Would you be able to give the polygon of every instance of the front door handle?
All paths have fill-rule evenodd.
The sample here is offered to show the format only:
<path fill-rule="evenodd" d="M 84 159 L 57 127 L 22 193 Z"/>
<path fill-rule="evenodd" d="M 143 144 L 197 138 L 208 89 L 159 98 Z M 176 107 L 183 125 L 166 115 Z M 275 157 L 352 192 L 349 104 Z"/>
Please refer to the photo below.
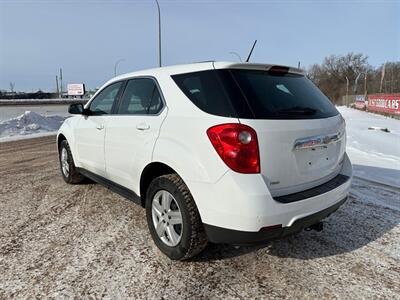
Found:
<path fill-rule="evenodd" d="M 135 127 L 139 130 L 146 130 L 150 129 L 150 126 L 148 124 L 144 123 L 141 123 L 139 124 Z"/>
<path fill-rule="evenodd" d="M 98 124 L 97 126 L 96 124 L 96 129 L 100 130 L 104 129 L 104 125 L 102 124 Z"/>

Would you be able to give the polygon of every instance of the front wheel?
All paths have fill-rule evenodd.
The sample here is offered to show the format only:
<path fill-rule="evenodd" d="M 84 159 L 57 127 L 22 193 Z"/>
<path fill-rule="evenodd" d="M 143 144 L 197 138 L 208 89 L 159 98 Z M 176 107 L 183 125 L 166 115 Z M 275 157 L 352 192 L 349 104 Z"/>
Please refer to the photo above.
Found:
<path fill-rule="evenodd" d="M 61 171 L 64 181 L 71 184 L 83 182 L 84 178 L 77 170 L 75 166 L 71 151 L 68 142 L 65 140 L 63 140 L 60 145 L 59 152 L 59 159 Z"/>
<path fill-rule="evenodd" d="M 159 177 L 153 180 L 148 189 L 146 197 L 146 214 L 148 226 L 152 237 L 155 243 L 160 250 L 170 258 L 174 260 L 184 260 L 193 257 L 202 251 L 207 244 L 207 239 L 200 216 L 192 196 L 186 185 L 177 174 L 167 174 Z"/>

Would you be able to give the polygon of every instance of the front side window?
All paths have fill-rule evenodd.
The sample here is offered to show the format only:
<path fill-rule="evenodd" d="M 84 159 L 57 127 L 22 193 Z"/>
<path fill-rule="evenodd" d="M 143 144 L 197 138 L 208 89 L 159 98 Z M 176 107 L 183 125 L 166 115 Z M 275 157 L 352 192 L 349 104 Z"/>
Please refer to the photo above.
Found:
<path fill-rule="evenodd" d="M 118 82 L 108 86 L 101 91 L 90 104 L 90 111 L 95 115 L 99 115 L 110 114 L 112 109 L 113 104 L 118 94 L 120 88 L 122 84 L 122 82 Z"/>
<path fill-rule="evenodd" d="M 161 111 L 163 105 L 160 93 L 156 84 L 153 79 L 147 78 L 140 78 L 134 79 L 128 81 L 119 106 L 117 113 L 120 114 L 137 115 L 156 114 Z"/>

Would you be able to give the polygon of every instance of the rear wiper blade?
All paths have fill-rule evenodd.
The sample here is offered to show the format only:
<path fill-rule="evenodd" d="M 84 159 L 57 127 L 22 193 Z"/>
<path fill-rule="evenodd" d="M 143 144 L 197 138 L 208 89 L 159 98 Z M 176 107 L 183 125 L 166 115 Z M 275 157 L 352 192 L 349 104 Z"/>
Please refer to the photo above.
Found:
<path fill-rule="evenodd" d="M 296 106 L 291 108 L 279 109 L 277 112 L 280 114 L 294 114 L 299 113 L 297 114 L 311 115 L 315 114 L 318 110 L 313 108 L 308 107 L 304 107 Z"/>

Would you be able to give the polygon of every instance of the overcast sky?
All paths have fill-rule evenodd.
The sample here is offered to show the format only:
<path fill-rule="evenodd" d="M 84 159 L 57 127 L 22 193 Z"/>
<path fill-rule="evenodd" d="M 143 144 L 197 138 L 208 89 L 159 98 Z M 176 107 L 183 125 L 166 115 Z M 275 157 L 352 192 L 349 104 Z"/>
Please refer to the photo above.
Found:
<path fill-rule="evenodd" d="M 303 67 L 322 62 L 325 55 L 361 52 L 369 56 L 369 63 L 376 67 L 387 61 L 400 60 L 400 1 L 216 1 L 174 1 L 159 0 L 162 12 L 163 62 L 168 65 L 207 60 L 237 60 L 229 51 L 236 51 L 244 60 L 255 38 L 258 42 L 251 61 L 291 65 L 296 66 L 299 60 Z M 55 90 L 55 77 L 59 68 L 63 68 L 65 83 L 86 83 L 89 88 L 97 87 L 113 76 L 115 62 L 122 58 L 126 59 L 118 65 L 118 74 L 157 66 L 157 11 L 154 1 L 119 1 L 59 0 L 14 1 L 0 0 L 0 89 L 9 89 L 9 82 L 14 82 L 16 90 Z"/>

